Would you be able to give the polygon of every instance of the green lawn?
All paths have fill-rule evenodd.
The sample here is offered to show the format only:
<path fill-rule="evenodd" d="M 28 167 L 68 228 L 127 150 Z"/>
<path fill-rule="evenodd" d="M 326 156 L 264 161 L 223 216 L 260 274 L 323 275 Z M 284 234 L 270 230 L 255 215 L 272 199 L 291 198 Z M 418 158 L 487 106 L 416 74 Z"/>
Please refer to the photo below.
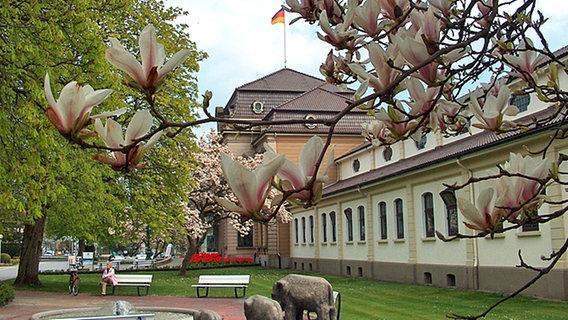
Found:
<path fill-rule="evenodd" d="M 421 286 L 378 282 L 363 279 L 332 276 L 325 276 L 337 291 L 342 293 L 342 319 L 355 320 L 386 319 L 390 320 L 427 319 L 445 319 L 445 315 L 452 312 L 462 314 L 478 313 L 498 299 L 500 295 Z M 287 270 L 265 269 L 258 267 L 236 267 L 230 268 L 189 271 L 187 277 L 179 277 L 176 271 L 166 271 L 154 272 L 154 281 L 150 290 L 151 295 L 195 296 L 195 290 L 191 288 L 191 284 L 196 284 L 199 274 L 252 274 L 252 279 L 247 295 L 258 294 L 270 296 L 272 285 L 280 278 L 287 274 Z M 568 319 L 568 304 L 521 297 L 505 303 L 486 319 L 524 320 Z M 66 291 L 68 275 L 42 275 L 43 287 L 35 290 L 62 292 Z M 98 280 L 100 276 L 96 274 L 81 275 L 81 294 L 89 293 L 99 294 Z M 232 297 L 232 289 L 211 289 L 210 297 Z M 117 293 L 121 295 L 136 295 L 136 288 L 118 288 Z"/>

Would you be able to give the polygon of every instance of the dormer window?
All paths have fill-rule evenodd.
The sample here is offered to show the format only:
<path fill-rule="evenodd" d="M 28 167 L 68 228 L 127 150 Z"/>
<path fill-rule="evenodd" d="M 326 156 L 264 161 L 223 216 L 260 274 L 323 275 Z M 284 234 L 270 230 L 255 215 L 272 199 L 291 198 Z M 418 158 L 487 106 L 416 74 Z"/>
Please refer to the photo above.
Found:
<path fill-rule="evenodd" d="M 317 126 L 317 124 L 313 123 L 307 123 L 305 124 L 306 128 L 311 129 L 315 129 Z M 317 118 L 314 115 L 310 114 L 308 115 L 306 115 L 304 119 L 307 120 L 314 120 Z"/>
<path fill-rule="evenodd" d="M 255 114 L 261 114 L 263 112 L 264 108 L 264 107 L 263 103 L 257 100 L 253 102 L 251 106 L 252 110 Z"/>
<path fill-rule="evenodd" d="M 522 94 L 513 94 L 510 99 L 509 103 L 512 105 L 516 106 L 520 112 L 528 111 L 527 110 L 530 103 L 530 96 L 527 92 Z"/>
<path fill-rule="evenodd" d="M 384 150 L 383 151 L 383 157 L 386 162 L 390 161 L 392 157 L 393 151 L 392 153 L 392 148 L 390 146 L 386 146 Z"/>
<path fill-rule="evenodd" d="M 360 169 L 360 161 L 358 159 L 354 159 L 356 160 L 353 160 L 352 165 L 353 170 L 356 174 Z"/>
<path fill-rule="evenodd" d="M 420 150 L 425 148 L 427 141 L 427 137 L 426 135 L 422 135 L 419 141 L 414 141 L 417 149 Z"/>

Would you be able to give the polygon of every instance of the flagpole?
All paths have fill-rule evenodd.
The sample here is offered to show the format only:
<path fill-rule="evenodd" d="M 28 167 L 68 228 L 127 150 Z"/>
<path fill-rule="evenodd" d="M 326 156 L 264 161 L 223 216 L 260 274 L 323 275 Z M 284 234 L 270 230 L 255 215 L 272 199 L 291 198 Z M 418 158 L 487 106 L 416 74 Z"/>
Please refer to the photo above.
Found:
<path fill-rule="evenodd" d="M 286 68 L 287 62 L 286 44 L 286 14 L 284 14 L 284 21 L 283 32 L 284 52 L 284 68 Z"/>

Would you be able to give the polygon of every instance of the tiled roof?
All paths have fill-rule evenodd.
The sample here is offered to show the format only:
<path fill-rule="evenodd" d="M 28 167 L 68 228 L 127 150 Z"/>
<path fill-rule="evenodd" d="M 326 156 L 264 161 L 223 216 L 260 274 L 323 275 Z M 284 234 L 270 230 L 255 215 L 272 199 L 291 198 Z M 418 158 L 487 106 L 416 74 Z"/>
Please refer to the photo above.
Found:
<path fill-rule="evenodd" d="M 236 90 L 267 91 L 277 91 L 300 92 L 304 92 L 326 83 L 323 80 L 318 78 L 298 71 L 286 68 L 284 68 L 279 70 L 236 88 Z M 337 92 L 350 92 L 350 89 L 343 89 L 332 85 L 328 85 L 328 89 Z"/>
<path fill-rule="evenodd" d="M 319 86 L 308 91 L 278 106 L 271 111 L 278 112 L 282 110 L 295 111 L 310 111 L 314 112 L 318 111 L 333 112 L 338 112 L 343 110 L 352 101 L 345 96 L 328 90 L 323 86 Z M 366 112 L 358 109 L 357 108 L 355 111 Z"/>
<path fill-rule="evenodd" d="M 389 165 L 374 169 L 359 175 L 354 176 L 337 182 L 337 183 L 330 185 L 324 189 L 324 197 L 355 188 L 361 187 L 382 181 L 397 175 L 413 171 L 427 166 L 433 164 L 449 160 L 472 153 L 478 150 L 494 146 L 546 130 L 562 121 L 563 116 L 559 115 L 546 125 L 523 132 L 521 131 L 499 134 L 489 131 L 485 131 L 430 150 L 405 159 L 400 160 Z M 547 109 L 527 116 L 519 120 L 520 123 L 526 123 L 535 118 L 543 119 L 554 114 L 555 109 L 551 107 Z"/>
<path fill-rule="evenodd" d="M 358 113 L 352 112 L 342 118 L 336 125 L 334 132 L 340 134 L 353 134 L 360 135 L 362 131 L 362 123 L 370 121 L 372 118 L 365 113 L 357 112 Z M 269 126 L 263 129 L 262 133 L 274 132 L 281 133 L 306 133 L 310 134 L 321 133 L 327 133 L 330 127 L 318 123 L 315 128 L 311 129 L 302 124 L 291 124 L 289 125 L 279 125 Z M 314 112 L 282 111 L 274 113 L 270 119 L 275 121 L 282 120 L 305 119 L 305 116 L 309 114 L 315 116 L 316 119 L 328 119 L 335 116 L 335 112 Z"/>

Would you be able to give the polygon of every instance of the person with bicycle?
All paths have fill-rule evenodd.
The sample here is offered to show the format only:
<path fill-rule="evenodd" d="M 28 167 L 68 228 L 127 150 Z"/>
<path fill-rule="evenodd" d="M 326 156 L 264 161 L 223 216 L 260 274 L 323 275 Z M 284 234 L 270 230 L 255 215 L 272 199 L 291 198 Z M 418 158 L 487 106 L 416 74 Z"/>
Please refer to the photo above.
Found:
<path fill-rule="evenodd" d="M 105 296 L 106 294 L 106 287 L 109 283 L 113 286 L 117 285 L 118 283 L 117 277 L 116 277 L 112 262 L 108 262 L 105 269 L 104 269 L 100 284 L 101 284 L 102 290 L 101 295 Z"/>

